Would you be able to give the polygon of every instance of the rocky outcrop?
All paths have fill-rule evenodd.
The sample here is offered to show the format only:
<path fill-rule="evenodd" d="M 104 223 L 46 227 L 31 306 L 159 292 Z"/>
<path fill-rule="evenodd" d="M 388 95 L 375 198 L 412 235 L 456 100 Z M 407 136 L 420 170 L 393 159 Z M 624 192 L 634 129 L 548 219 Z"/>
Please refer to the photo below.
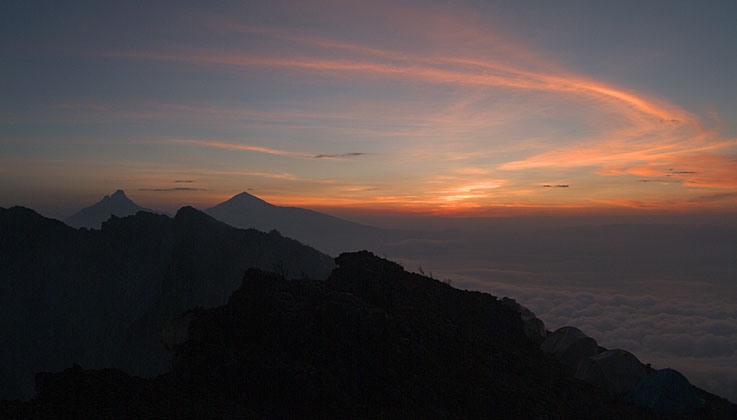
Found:
<path fill-rule="evenodd" d="M 540 346 L 540 349 L 570 368 L 575 372 L 579 365 L 582 359 L 599 354 L 599 347 L 594 339 L 585 335 L 580 329 L 570 326 L 566 326 L 558 329 L 547 337 Z"/>
<path fill-rule="evenodd" d="M 633 389 L 641 380 L 647 376 L 648 372 L 646 368 L 632 353 L 619 349 L 608 350 L 593 356 L 582 359 L 579 364 L 576 373 L 576 378 L 600 387 L 610 394 L 614 395 L 627 393 Z"/>
<path fill-rule="evenodd" d="M 547 337 L 547 333 L 544 322 L 538 318 L 534 317 L 524 321 L 524 332 L 527 337 L 531 340 L 537 344 L 541 344 L 545 339 Z"/>
<path fill-rule="evenodd" d="M 520 304 L 513 299 L 508 297 L 503 297 L 501 300 L 502 303 L 519 314 L 524 323 L 524 332 L 527 337 L 539 345 L 545 340 L 547 333 L 544 322 L 535 316 L 535 314 L 528 308 Z"/>

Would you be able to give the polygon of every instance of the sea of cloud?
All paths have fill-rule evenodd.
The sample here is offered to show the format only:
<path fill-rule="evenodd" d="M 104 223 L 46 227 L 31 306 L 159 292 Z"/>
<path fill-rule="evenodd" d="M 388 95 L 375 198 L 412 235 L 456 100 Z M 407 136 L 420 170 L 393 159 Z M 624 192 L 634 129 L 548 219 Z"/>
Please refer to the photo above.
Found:
<path fill-rule="evenodd" d="M 716 229 L 712 227 L 632 226 L 605 226 L 580 229 L 555 229 L 517 235 L 500 232 L 444 233 L 447 242 L 409 241 L 391 249 L 399 262 L 412 271 L 422 270 L 436 278 L 450 280 L 455 287 L 486 291 L 498 296 L 509 296 L 531 309 L 552 330 L 568 325 L 578 327 L 606 348 L 621 348 L 632 352 L 644 363 L 649 363 L 655 368 L 671 367 L 682 372 L 697 386 L 737 403 L 737 239 L 734 229 Z"/>
<path fill-rule="evenodd" d="M 651 363 L 654 368 L 670 367 L 681 371 L 696 385 L 737 402 L 737 302 L 706 293 L 702 296 L 680 297 L 665 296 L 666 292 L 659 296 L 584 292 L 562 286 L 553 289 L 519 286 L 489 282 L 481 287 L 498 295 L 512 296 L 535 312 L 551 330 L 568 325 L 576 326 L 595 339 L 604 347 L 625 349 L 635 354 L 644 363 Z"/>

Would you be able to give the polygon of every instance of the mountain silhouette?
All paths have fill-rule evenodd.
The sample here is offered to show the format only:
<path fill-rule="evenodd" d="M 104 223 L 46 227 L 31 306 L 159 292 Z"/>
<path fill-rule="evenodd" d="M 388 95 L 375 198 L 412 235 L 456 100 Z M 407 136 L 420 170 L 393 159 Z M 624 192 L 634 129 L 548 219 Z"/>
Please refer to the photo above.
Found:
<path fill-rule="evenodd" d="M 307 209 L 295 207 L 276 206 L 243 191 L 226 201 L 203 211 L 215 218 L 232 226 L 243 228 L 253 228 L 264 231 L 277 230 L 286 236 L 293 238 L 335 256 L 341 252 L 370 248 L 376 250 L 384 243 L 398 236 L 398 232 L 364 225 Z"/>
<path fill-rule="evenodd" d="M 65 220 L 68 225 L 77 228 L 81 227 L 99 229 L 104 222 L 114 215 L 119 217 L 123 217 L 135 214 L 140 211 L 153 212 L 153 210 L 147 209 L 140 206 L 128 198 L 123 190 L 119 189 L 111 195 L 107 195 L 100 201 L 90 206 L 80 210 Z"/>
<path fill-rule="evenodd" d="M 90 368 L 116 367 L 133 374 L 148 376 L 165 371 L 168 366 L 168 356 L 159 339 L 159 333 L 168 319 L 191 307 L 209 307 L 223 304 L 240 283 L 243 272 L 250 267 L 279 271 L 286 277 L 326 278 L 335 263 L 329 257 L 296 241 L 277 234 L 234 228 L 190 207 L 181 208 L 174 217 L 144 212 L 121 218 L 113 216 L 97 230 L 74 229 L 56 220 L 46 218 L 27 208 L 0 209 L 0 344 L 0 398 L 31 397 L 33 375 L 40 370 L 59 370 L 76 362 Z"/>
<path fill-rule="evenodd" d="M 734 406 L 709 394 L 706 405 L 688 416 L 660 413 L 624 400 L 574 378 L 568 367 L 543 354 L 534 341 L 527 338 L 520 313 L 490 294 L 460 290 L 438 281 L 405 271 L 401 266 L 367 252 L 343 253 L 335 260 L 338 266 L 326 281 L 294 279 L 256 269 L 247 269 L 240 286 L 224 305 L 209 309 L 194 308 L 179 318 L 180 325 L 167 326 L 178 331 L 165 335 L 174 355 L 170 372 L 146 381 L 115 370 L 86 370 L 76 365 L 59 373 L 37 374 L 37 395 L 31 403 L 0 405 L 0 414 L 23 418 L 244 418 L 290 419 L 295 418 L 436 419 L 725 419 L 734 417 Z"/>

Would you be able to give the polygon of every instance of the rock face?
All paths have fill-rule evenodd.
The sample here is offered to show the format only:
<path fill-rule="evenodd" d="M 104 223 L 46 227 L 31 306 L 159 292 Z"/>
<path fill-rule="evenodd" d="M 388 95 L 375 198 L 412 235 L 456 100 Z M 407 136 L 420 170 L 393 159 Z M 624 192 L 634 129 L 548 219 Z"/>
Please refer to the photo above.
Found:
<path fill-rule="evenodd" d="M 524 332 L 526 336 L 534 342 L 539 345 L 545 340 L 547 333 L 544 322 L 535 316 L 535 314 L 528 308 L 519 304 L 516 300 L 504 296 L 501 300 L 502 303 L 519 314 L 524 323 Z"/>
<path fill-rule="evenodd" d="M 536 318 L 531 318 L 525 321 L 524 326 L 524 332 L 527 337 L 538 345 L 542 343 L 545 339 L 547 335 L 547 332 L 543 321 L 535 317 Z"/>
<path fill-rule="evenodd" d="M 605 351 L 599 354 L 582 359 L 578 366 L 576 373 L 576 378 L 598 386 L 613 395 L 626 393 L 633 389 L 648 373 L 646 368 L 632 353 L 619 349 Z"/>
<path fill-rule="evenodd" d="M 112 216 L 122 217 L 134 215 L 140 211 L 153 212 L 152 210 L 141 207 L 128 198 L 123 190 L 119 189 L 111 195 L 107 195 L 100 201 L 79 211 L 65 220 L 68 225 L 77 228 L 81 227 L 99 229 L 103 222 L 107 221 Z"/>
<path fill-rule="evenodd" d="M 33 390 L 33 375 L 40 371 L 56 371 L 77 363 L 89 368 L 117 367 L 129 373 L 146 376 L 164 372 L 169 367 L 169 355 L 161 344 L 160 333 L 166 321 L 191 308 L 199 306 L 211 307 L 224 304 L 241 282 L 243 272 L 250 267 L 272 270 L 277 268 L 284 276 L 326 278 L 334 265 L 331 258 L 294 240 L 275 234 L 232 228 L 192 208 L 182 208 L 174 218 L 143 212 L 124 218 L 112 217 L 98 230 L 74 229 L 58 221 L 44 218 L 28 208 L 0 209 L 0 366 L 0 398 L 30 398 Z"/>
<path fill-rule="evenodd" d="M 240 287 L 222 307 L 192 311 L 186 342 L 175 345 L 172 371 L 155 379 L 141 381 L 115 371 L 85 371 L 75 368 L 53 375 L 41 374 L 38 397 L 26 405 L 5 407 L 4 413 L 20 418 L 48 418 L 62 410 L 67 417 L 124 418 L 269 418 L 273 419 L 324 418 L 406 419 L 411 418 L 484 419 L 488 418 L 531 419 L 655 419 L 670 418 L 611 397 L 579 382 L 525 337 L 521 316 L 489 294 L 458 290 L 438 281 L 404 271 L 401 266 L 366 252 L 343 254 L 336 259 L 338 266 L 326 281 L 299 279 L 288 281 L 281 276 L 255 269 L 247 270 Z"/>
<path fill-rule="evenodd" d="M 528 308 L 520 304 L 514 299 L 507 297 L 503 297 L 501 300 L 502 303 L 512 309 L 519 314 L 523 321 L 527 321 L 533 318 L 536 318 L 535 314 Z"/>
<path fill-rule="evenodd" d="M 569 367 L 575 372 L 579 365 L 582 359 L 599 354 L 599 347 L 594 339 L 585 335 L 580 329 L 569 326 L 560 328 L 551 334 L 549 334 L 540 346 L 541 350 L 555 358 L 565 365 Z"/>

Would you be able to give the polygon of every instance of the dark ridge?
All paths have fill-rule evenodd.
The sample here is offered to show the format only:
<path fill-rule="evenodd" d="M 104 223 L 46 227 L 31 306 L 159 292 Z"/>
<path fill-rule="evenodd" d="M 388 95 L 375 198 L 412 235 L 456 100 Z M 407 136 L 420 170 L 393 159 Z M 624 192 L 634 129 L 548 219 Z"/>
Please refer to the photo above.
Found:
<path fill-rule="evenodd" d="M 204 220 L 211 220 L 209 219 L 215 220 L 191 206 L 184 206 L 179 209 L 175 215 L 175 219 L 183 219 L 187 220 L 189 219 L 200 218 Z"/>
<path fill-rule="evenodd" d="M 58 371 L 76 362 L 87 368 L 119 368 L 130 374 L 148 377 L 164 372 L 169 366 L 169 356 L 160 342 L 159 333 L 167 320 L 192 307 L 211 307 L 224 304 L 241 282 L 243 272 L 250 267 L 279 271 L 289 278 L 301 277 L 326 278 L 334 265 L 331 258 L 292 239 L 251 230 L 241 230 L 226 225 L 190 207 L 181 209 L 174 218 L 142 211 L 127 217 L 112 216 L 98 229 L 74 229 L 56 220 L 45 218 L 30 209 L 16 207 L 0 210 L 0 349 L 0 398 L 30 398 L 33 391 L 33 376 L 40 371 Z"/>

